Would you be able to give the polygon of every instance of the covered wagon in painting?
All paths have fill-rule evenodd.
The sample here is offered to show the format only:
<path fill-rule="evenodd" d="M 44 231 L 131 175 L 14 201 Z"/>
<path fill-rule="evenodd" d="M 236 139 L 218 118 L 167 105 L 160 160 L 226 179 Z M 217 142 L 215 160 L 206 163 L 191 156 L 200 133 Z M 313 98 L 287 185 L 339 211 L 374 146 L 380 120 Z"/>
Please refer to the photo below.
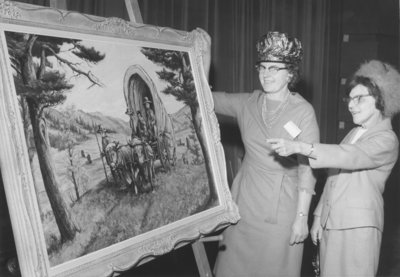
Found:
<path fill-rule="evenodd" d="M 153 149 L 155 161 L 159 160 L 160 164 L 164 170 L 169 170 L 171 166 L 175 165 L 176 159 L 176 146 L 175 135 L 172 121 L 158 93 L 155 85 L 150 77 L 144 69 L 138 65 L 132 65 L 127 70 L 124 77 L 124 95 L 127 107 L 126 113 L 130 118 L 130 126 L 132 130 L 132 137 L 138 137 L 150 144 Z"/>

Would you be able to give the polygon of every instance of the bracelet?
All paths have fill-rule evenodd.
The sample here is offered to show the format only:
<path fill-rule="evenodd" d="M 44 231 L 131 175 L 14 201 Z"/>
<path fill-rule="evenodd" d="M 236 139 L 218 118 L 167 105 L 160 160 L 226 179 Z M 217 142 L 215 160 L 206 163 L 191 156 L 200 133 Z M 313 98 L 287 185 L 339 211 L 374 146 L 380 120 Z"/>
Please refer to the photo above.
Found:
<path fill-rule="evenodd" d="M 308 153 L 307 157 L 310 157 L 314 151 L 315 150 L 314 145 L 315 144 L 311 144 L 311 148 L 309 154 Z"/>
<path fill-rule="evenodd" d="M 309 215 L 302 212 L 300 212 L 297 214 L 301 217 L 307 216 Z"/>

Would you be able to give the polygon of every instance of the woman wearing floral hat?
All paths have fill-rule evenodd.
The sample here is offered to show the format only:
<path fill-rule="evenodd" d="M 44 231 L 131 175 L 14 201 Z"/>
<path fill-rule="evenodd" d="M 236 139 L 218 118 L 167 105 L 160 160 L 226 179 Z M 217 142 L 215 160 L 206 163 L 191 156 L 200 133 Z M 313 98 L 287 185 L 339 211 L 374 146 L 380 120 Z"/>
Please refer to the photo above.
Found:
<path fill-rule="evenodd" d="M 314 214 L 314 219 L 311 235 L 314 243 L 320 242 L 320 258 L 321 276 L 375 276 L 377 272 L 383 227 L 384 212 L 382 194 L 384 190 L 386 181 L 397 160 L 399 143 L 395 133 L 392 131 L 391 118 L 400 111 L 400 75 L 397 70 L 390 65 L 377 60 L 373 60 L 361 65 L 354 75 L 350 83 L 350 91 L 347 100 L 349 110 L 357 127 L 353 128 L 339 145 L 317 144 L 290 141 L 283 139 L 271 139 L 267 141 L 279 155 L 286 156 L 296 153 L 309 157 L 310 165 L 314 168 L 330 168 L 327 181 L 322 195 Z"/>
<path fill-rule="evenodd" d="M 238 123 L 245 148 L 245 155 L 241 167 L 232 184 L 232 195 L 239 208 L 241 219 L 238 224 L 231 226 L 225 230 L 223 244 L 225 249 L 219 252 L 216 263 L 215 272 L 217 277 L 252 276 L 300 276 L 303 248 L 303 241 L 308 237 L 308 227 L 307 223 L 309 207 L 316 181 L 306 158 L 301 156 L 293 158 L 283 158 L 275 154 L 273 150 L 264 143 L 267 138 L 276 137 L 295 138 L 312 143 L 319 141 L 319 131 L 313 107 L 298 93 L 291 91 L 298 78 L 303 51 L 300 41 L 284 33 L 270 32 L 260 38 L 256 45 L 258 56 L 256 68 L 262 88 L 249 93 L 225 93 L 213 92 L 215 113 L 235 117 Z M 210 38 L 204 31 L 198 30 L 207 47 L 203 57 L 206 74 L 210 63 Z"/>

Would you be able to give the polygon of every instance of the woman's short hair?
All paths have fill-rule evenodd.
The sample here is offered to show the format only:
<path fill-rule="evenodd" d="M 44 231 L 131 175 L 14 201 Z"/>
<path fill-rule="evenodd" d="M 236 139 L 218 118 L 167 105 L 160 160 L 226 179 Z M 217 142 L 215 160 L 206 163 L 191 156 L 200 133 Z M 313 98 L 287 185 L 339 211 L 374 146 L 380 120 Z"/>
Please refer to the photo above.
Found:
<path fill-rule="evenodd" d="M 293 91 L 300 78 L 300 71 L 299 64 L 287 64 L 286 66 L 288 71 L 291 76 L 290 81 L 289 79 L 288 86 L 289 90 Z"/>

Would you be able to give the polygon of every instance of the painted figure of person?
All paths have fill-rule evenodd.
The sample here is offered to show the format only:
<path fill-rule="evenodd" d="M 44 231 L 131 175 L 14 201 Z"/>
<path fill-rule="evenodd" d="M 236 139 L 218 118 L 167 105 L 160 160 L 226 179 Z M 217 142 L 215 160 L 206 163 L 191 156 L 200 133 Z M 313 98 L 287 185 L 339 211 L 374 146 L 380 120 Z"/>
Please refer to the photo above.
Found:
<path fill-rule="evenodd" d="M 128 108 L 125 113 L 126 114 L 129 116 L 129 122 L 131 130 L 131 137 L 132 139 L 135 135 L 136 137 L 136 132 L 137 128 L 136 123 L 135 112 L 131 109 Z"/>
<path fill-rule="evenodd" d="M 108 136 L 108 130 L 102 127 L 102 125 L 99 125 L 98 128 L 97 132 L 100 134 L 101 138 L 101 142 L 102 150 L 101 148 L 102 154 L 103 156 L 105 152 L 105 150 L 107 146 L 110 142 L 110 140 Z"/>
<path fill-rule="evenodd" d="M 144 103 L 146 116 L 148 133 L 149 135 L 149 140 L 151 141 L 155 139 L 157 134 L 156 118 L 153 109 L 151 108 L 151 104 L 152 102 L 147 98 L 149 97 L 144 97 Z"/>
<path fill-rule="evenodd" d="M 143 140 L 147 139 L 148 135 L 147 125 L 145 120 L 140 111 L 138 111 L 137 114 L 138 123 L 137 126 L 137 133 L 141 140 Z"/>

